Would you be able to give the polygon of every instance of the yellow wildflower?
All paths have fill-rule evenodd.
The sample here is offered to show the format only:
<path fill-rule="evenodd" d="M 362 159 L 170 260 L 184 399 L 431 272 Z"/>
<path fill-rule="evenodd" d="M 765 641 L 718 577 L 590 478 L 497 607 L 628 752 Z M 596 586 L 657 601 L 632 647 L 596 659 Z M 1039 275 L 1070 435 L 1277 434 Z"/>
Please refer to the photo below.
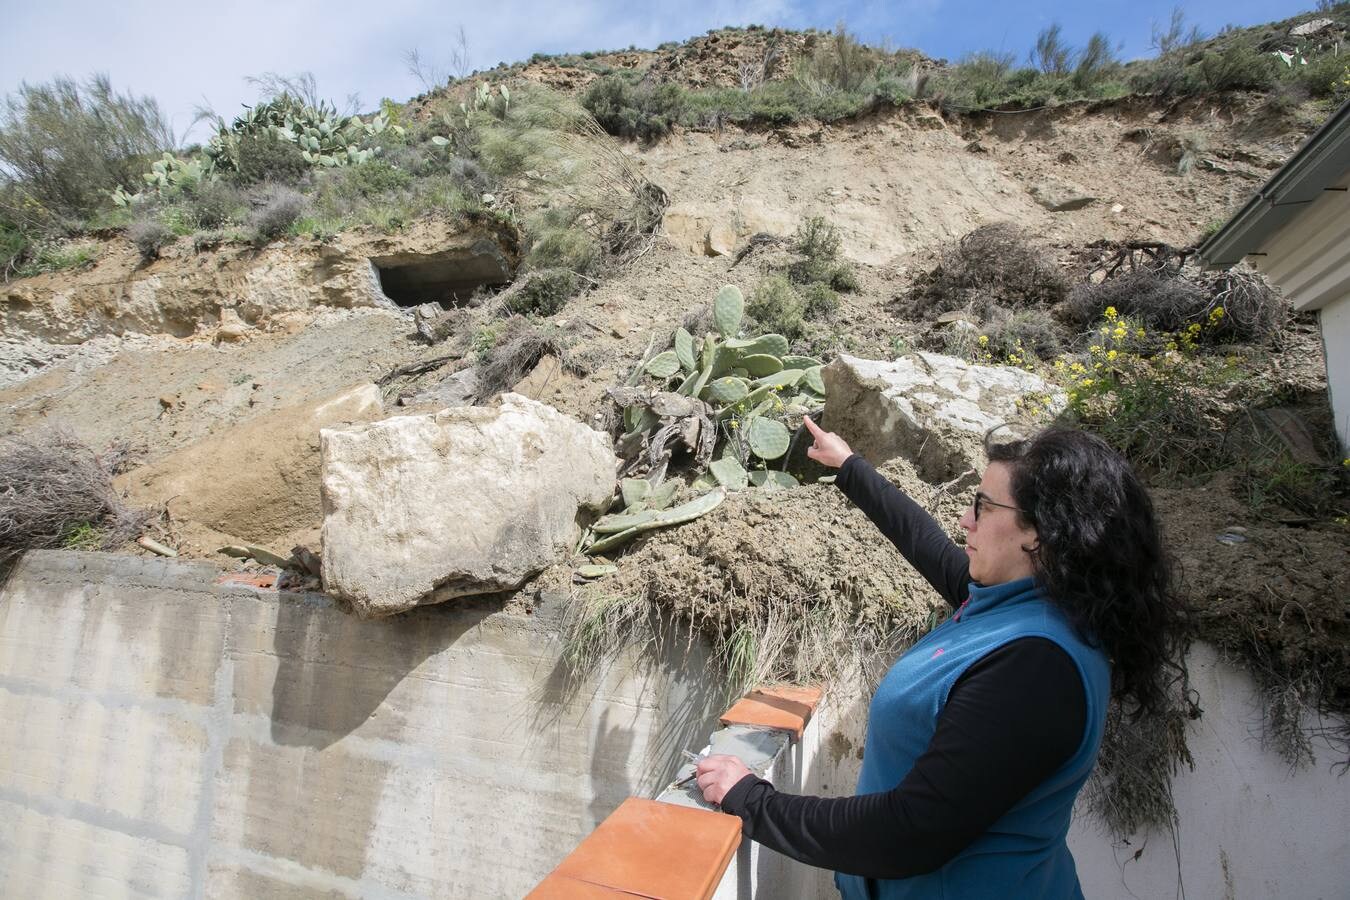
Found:
<path fill-rule="evenodd" d="M 1136 332 L 1136 337 L 1142 340 L 1146 337 L 1146 332 L 1144 328 L 1140 327 Z"/>
<path fill-rule="evenodd" d="M 1105 317 L 1109 320 L 1114 321 L 1118 316 L 1118 312 L 1114 306 L 1108 306 L 1105 311 Z"/>
<path fill-rule="evenodd" d="M 1090 346 L 1090 353 L 1094 355 L 1101 354 L 1104 350 L 1103 346 L 1094 344 Z"/>
<path fill-rule="evenodd" d="M 1114 361 L 1118 355 L 1117 351 L 1113 349 L 1107 352 L 1106 357 L 1108 361 Z"/>
<path fill-rule="evenodd" d="M 983 334 L 979 336 L 977 343 L 982 347 L 987 346 L 989 342 L 989 338 L 988 335 L 983 335 Z"/>
<path fill-rule="evenodd" d="M 1084 378 L 1081 383 L 1081 387 L 1087 388 L 1091 387 L 1095 383 L 1094 379 L 1090 378 Z"/>

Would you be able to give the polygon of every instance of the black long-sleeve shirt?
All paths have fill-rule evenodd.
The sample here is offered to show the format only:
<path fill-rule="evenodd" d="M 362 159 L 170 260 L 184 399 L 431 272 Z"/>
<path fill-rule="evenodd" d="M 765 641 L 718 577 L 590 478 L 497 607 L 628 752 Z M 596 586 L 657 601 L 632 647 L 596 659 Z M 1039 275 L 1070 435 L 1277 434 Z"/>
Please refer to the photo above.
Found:
<path fill-rule="evenodd" d="M 779 794 L 770 783 L 749 774 L 723 797 L 722 810 L 742 817 L 744 835 L 804 863 L 872 878 L 903 878 L 935 870 L 944 865 L 1075 753 L 1086 728 L 1086 699 L 1078 670 L 1066 651 L 1043 637 L 1010 641 L 972 665 L 952 686 L 929 746 L 897 787 L 884 793 L 838 798 L 824 798 Z M 970 581 L 967 555 L 949 539 L 935 520 L 856 454 L 843 464 L 836 483 L 954 608 L 966 599 Z"/>

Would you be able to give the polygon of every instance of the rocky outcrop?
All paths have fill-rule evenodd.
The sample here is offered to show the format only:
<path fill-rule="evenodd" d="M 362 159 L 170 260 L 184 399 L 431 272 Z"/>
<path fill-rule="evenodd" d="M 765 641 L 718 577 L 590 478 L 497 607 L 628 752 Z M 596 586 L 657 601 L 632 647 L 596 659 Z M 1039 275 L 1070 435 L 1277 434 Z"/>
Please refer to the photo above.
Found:
<path fill-rule="evenodd" d="M 453 597 L 513 589 L 569 552 L 580 538 L 579 518 L 597 515 L 613 496 L 617 461 L 609 438 L 548 406 L 508 392 L 496 407 L 467 407 L 418 416 L 400 416 L 364 426 L 323 430 L 323 577 L 325 590 L 348 603 L 362 617 L 384 616 Z"/>
<path fill-rule="evenodd" d="M 157 334 L 185 337 L 226 325 L 227 333 L 279 313 L 328 306 L 345 308 L 395 305 L 384 293 L 373 260 L 389 265 L 423 259 L 483 258 L 510 272 L 518 262 L 518 237 L 510 230 L 465 229 L 452 223 L 424 220 L 392 235 L 345 232 L 328 241 L 304 240 L 277 242 L 262 249 L 236 243 L 197 251 L 186 238 L 164 251 L 161 258 L 146 267 L 131 244 L 117 238 L 104 246 L 97 264 L 85 271 L 51 273 L 0 285 L 0 332 L 12 340 L 28 338 L 60 344 L 76 344 L 102 335 Z"/>
<path fill-rule="evenodd" d="M 1018 401 L 1033 396 L 1040 407 L 1055 413 L 1066 403 L 1062 392 L 1036 375 L 1010 367 L 992 367 L 969 364 L 958 358 L 919 351 L 891 362 L 867 360 L 842 355 L 823 370 L 827 396 L 823 425 L 843 437 L 854 450 L 876 465 L 900 455 L 912 461 L 925 481 L 941 482 L 984 464 L 982 441 L 988 430 L 1000 425 L 1016 425 L 1025 418 Z"/>

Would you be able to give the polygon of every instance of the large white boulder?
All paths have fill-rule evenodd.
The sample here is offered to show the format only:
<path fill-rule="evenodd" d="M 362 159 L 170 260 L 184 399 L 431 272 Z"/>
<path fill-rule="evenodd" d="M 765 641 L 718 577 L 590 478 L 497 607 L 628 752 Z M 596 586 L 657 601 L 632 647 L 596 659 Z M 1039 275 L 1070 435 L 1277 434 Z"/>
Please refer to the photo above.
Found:
<path fill-rule="evenodd" d="M 914 463 L 921 476 L 931 482 L 945 481 L 984 464 L 982 444 L 985 434 L 997 426 L 1010 424 L 1015 432 L 1026 432 L 1026 415 L 1017 401 L 1034 398 L 1038 407 L 1053 414 L 1063 409 L 1066 401 L 1063 392 L 1035 374 L 1011 367 L 968 364 L 960 358 L 918 351 L 892 361 L 875 361 L 841 355 L 823 370 L 828 398 L 824 416 L 825 427 L 840 434 L 856 451 L 876 465 L 900 455 Z M 995 437 L 1010 438 L 1009 432 L 999 432 Z"/>
<path fill-rule="evenodd" d="M 578 519 L 600 513 L 613 494 L 617 462 L 610 438 L 544 404 L 508 392 L 496 406 L 449 409 L 427 415 L 397 417 L 357 427 L 325 429 L 321 434 L 323 482 L 322 571 L 325 591 L 349 603 L 363 617 L 382 616 L 459 596 L 513 589 L 569 552 L 581 535 Z"/>

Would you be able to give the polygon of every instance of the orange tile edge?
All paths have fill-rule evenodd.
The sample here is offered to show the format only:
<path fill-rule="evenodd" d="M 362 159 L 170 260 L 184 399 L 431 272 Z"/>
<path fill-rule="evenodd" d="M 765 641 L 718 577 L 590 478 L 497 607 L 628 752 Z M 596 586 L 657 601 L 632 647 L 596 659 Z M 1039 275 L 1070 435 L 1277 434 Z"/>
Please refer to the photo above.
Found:
<path fill-rule="evenodd" d="M 740 819 L 726 814 L 669 804 L 630 796 L 586 838 L 526 897 L 536 900 L 581 900 L 611 896 L 644 897 L 687 897 L 691 900 L 708 900 L 713 896 L 741 842 Z M 680 875 L 671 886 L 661 884 L 667 873 L 663 869 L 640 871 L 641 867 L 628 865 L 627 860 L 645 859 L 651 863 L 663 848 L 689 842 L 690 827 L 709 826 L 698 874 L 690 872 L 688 854 L 679 858 Z M 631 844 L 634 834 L 640 835 L 639 846 L 631 848 L 626 861 L 618 858 L 608 845 Z"/>
<path fill-rule="evenodd" d="M 800 740 L 822 698 L 821 688 L 812 686 L 775 685 L 758 688 L 745 695 L 719 718 L 722 725 L 744 725 L 769 728 L 792 732 L 795 740 Z"/>

